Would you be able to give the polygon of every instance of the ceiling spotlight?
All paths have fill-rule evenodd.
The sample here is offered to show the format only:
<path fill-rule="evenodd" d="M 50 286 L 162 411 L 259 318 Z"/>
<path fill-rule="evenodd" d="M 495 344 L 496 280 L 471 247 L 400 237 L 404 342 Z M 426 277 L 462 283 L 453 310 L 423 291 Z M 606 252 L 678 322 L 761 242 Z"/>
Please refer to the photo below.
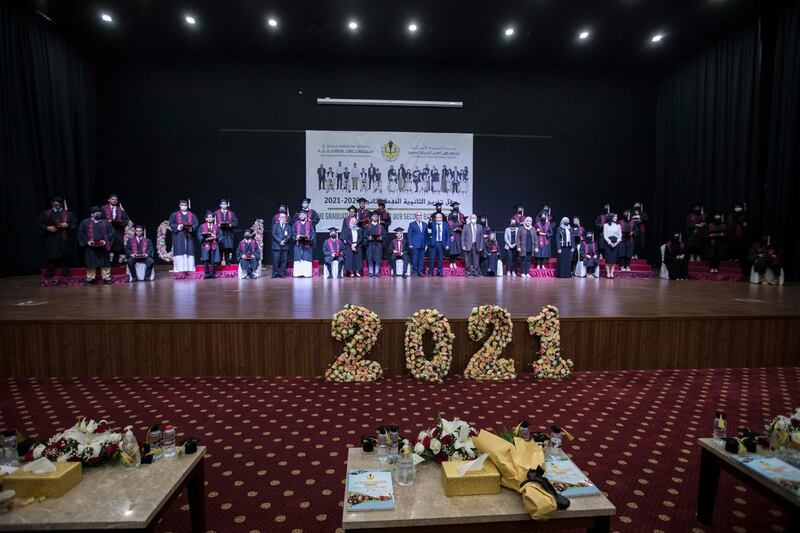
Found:
<path fill-rule="evenodd" d="M 196 24 L 196 20 L 193 16 L 187 15 L 185 17 L 186 24 L 187 23 L 191 25 L 192 25 Z"/>
<path fill-rule="evenodd" d="M 651 41 L 653 43 L 657 43 L 663 40 L 664 36 L 664 34 L 659 33 L 652 36 Z"/>
<path fill-rule="evenodd" d="M 100 17 L 103 21 L 109 23 L 113 22 L 113 20 L 112 16 L 106 13 L 102 13 Z"/>
<path fill-rule="evenodd" d="M 510 27 L 504 30 L 504 33 L 506 37 L 510 37 L 514 35 L 515 31 L 514 28 Z"/>
<path fill-rule="evenodd" d="M 578 39 L 584 40 L 588 39 L 590 35 L 590 32 L 585 30 L 583 31 L 581 31 L 578 36 L 580 38 Z"/>
<path fill-rule="evenodd" d="M 411 32 L 416 32 L 418 28 L 417 24 L 413 23 L 411 23 L 410 25 L 409 23 L 408 30 Z"/>
<path fill-rule="evenodd" d="M 354 31 L 354 30 L 358 29 L 358 23 L 355 21 L 351 21 L 348 23 L 348 27 L 349 29 Z"/>
<path fill-rule="evenodd" d="M 267 22 L 268 26 L 275 28 L 278 26 L 278 21 L 274 18 L 269 18 Z"/>

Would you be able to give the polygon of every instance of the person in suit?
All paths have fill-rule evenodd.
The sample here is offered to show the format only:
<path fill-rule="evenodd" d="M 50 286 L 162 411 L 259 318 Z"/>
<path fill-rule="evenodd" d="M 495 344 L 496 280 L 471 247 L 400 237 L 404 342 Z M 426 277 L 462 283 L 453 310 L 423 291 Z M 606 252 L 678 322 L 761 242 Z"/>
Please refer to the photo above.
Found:
<path fill-rule="evenodd" d="M 399 227 L 395 229 L 395 238 L 391 241 L 390 246 L 389 262 L 391 269 L 392 277 L 401 276 L 405 278 L 408 264 L 408 240 L 403 237 L 403 228 Z M 398 259 L 401 263 L 401 269 L 399 274 L 396 269 Z"/>
<path fill-rule="evenodd" d="M 424 276 L 424 267 L 425 253 L 427 249 L 428 223 L 423 220 L 422 212 L 418 212 L 414 214 L 415 220 L 410 223 L 408 227 L 408 235 L 409 247 L 411 251 L 412 277 Z"/>
<path fill-rule="evenodd" d="M 372 190 L 373 186 L 373 181 L 374 181 L 377 174 L 377 169 L 371 162 L 370 165 L 368 169 L 367 168 L 368 186 L 368 190 Z"/>
<path fill-rule="evenodd" d="M 329 238 L 324 242 L 323 247 L 324 262 L 327 273 L 327 279 L 333 278 L 333 264 L 335 261 L 339 265 L 337 278 L 343 278 L 343 272 L 344 253 L 345 245 L 338 237 L 337 230 L 334 226 L 329 229 Z"/>
<path fill-rule="evenodd" d="M 272 225 L 276 224 L 279 220 L 279 218 L 280 214 L 284 214 L 287 222 L 289 218 L 288 211 L 288 206 L 285 204 L 280 204 L 278 210 L 278 211 L 272 218 L 271 225 Z"/>
<path fill-rule="evenodd" d="M 272 270 L 272 278 L 284 278 L 288 260 L 288 252 L 291 245 L 291 228 L 287 221 L 287 214 L 282 212 L 278 214 L 278 220 L 272 227 L 272 245 L 271 247 L 273 259 Z"/>
<path fill-rule="evenodd" d="M 345 256 L 344 271 L 346 276 L 351 277 L 361 277 L 361 271 L 363 267 L 362 245 L 363 239 L 363 229 L 359 227 L 357 220 L 350 218 L 349 227 L 342 235 L 342 239 L 345 245 Z"/>
<path fill-rule="evenodd" d="M 125 243 L 125 256 L 129 269 L 132 282 L 140 281 L 137 276 L 136 268 L 136 264 L 140 262 L 144 263 L 146 269 L 144 277 L 141 281 L 150 281 L 153 267 L 155 262 L 153 256 L 154 250 L 153 243 L 144 236 L 144 227 L 141 225 L 134 225 L 134 236 Z"/>
<path fill-rule="evenodd" d="M 431 267 L 429 276 L 437 275 L 443 278 L 443 261 L 445 253 L 449 253 L 450 232 L 449 227 L 443 219 L 443 213 L 437 212 L 429 232 L 429 240 Z"/>
<path fill-rule="evenodd" d="M 531 217 L 526 217 L 522 226 L 518 229 L 517 236 L 517 245 L 522 265 L 520 277 L 526 278 L 530 277 L 531 258 L 536 248 L 538 241 L 537 231 L 533 226 L 533 222 Z"/>
<path fill-rule="evenodd" d="M 463 230 L 461 234 L 461 247 L 465 255 L 466 271 L 466 276 L 480 277 L 479 264 L 480 258 L 484 248 L 484 235 L 483 226 L 478 223 L 477 214 L 471 214 L 468 222 L 463 226 Z"/>
<path fill-rule="evenodd" d="M 245 271 L 245 279 L 256 279 L 255 273 L 258 269 L 261 259 L 261 251 L 257 242 L 252 238 L 252 234 L 250 230 L 245 230 L 242 241 L 238 244 L 236 255 L 237 260 L 242 271 Z"/>

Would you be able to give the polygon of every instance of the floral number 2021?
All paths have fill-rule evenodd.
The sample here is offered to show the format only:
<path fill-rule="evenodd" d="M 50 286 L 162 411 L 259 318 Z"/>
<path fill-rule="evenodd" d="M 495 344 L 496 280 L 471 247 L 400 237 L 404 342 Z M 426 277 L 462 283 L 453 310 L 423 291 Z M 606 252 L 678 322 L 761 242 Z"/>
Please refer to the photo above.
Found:
<path fill-rule="evenodd" d="M 325 372 L 324 378 L 328 381 L 343 382 L 350 382 L 355 381 L 362 382 L 375 381 L 383 376 L 382 368 L 378 362 L 364 359 L 377 341 L 381 328 L 380 320 L 377 314 L 361 306 L 346 304 L 343 309 L 334 315 L 331 327 L 331 334 L 336 340 L 345 341 L 344 350 L 328 368 Z"/>

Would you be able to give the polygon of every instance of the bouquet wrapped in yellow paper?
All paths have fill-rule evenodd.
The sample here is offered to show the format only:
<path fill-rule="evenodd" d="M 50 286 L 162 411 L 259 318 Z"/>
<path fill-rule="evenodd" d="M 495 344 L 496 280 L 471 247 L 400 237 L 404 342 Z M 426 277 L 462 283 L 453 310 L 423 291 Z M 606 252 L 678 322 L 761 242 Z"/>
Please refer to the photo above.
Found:
<path fill-rule="evenodd" d="M 478 436 L 473 438 L 473 443 L 480 452 L 488 454 L 490 459 L 497 468 L 501 476 L 501 485 L 517 492 L 522 496 L 524 506 L 529 515 L 536 520 L 546 520 L 557 508 L 556 498 L 545 490 L 540 484 L 530 482 L 524 484 L 528 479 L 528 472 L 544 466 L 545 461 L 543 450 L 536 442 L 527 441 L 515 436 L 513 444 L 499 436 L 485 430 L 481 430 Z"/>

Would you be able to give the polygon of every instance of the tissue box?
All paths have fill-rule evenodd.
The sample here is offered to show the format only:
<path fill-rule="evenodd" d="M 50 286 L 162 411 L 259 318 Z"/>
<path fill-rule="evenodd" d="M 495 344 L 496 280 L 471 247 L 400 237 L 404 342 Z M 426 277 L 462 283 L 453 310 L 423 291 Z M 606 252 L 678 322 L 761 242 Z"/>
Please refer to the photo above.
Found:
<path fill-rule="evenodd" d="M 57 470 L 53 472 L 37 474 L 23 471 L 21 468 L 4 478 L 4 488 L 16 490 L 16 498 L 39 497 L 56 498 L 65 494 L 82 480 L 82 467 L 80 462 L 65 462 L 63 463 L 53 463 Z"/>
<path fill-rule="evenodd" d="M 458 466 L 466 463 L 468 461 L 448 461 L 441 463 L 442 469 L 442 478 L 445 494 L 448 496 L 461 496 L 499 493 L 501 490 L 501 478 L 499 472 L 490 459 L 486 459 L 480 471 L 470 471 L 461 476 L 457 470 Z"/>

